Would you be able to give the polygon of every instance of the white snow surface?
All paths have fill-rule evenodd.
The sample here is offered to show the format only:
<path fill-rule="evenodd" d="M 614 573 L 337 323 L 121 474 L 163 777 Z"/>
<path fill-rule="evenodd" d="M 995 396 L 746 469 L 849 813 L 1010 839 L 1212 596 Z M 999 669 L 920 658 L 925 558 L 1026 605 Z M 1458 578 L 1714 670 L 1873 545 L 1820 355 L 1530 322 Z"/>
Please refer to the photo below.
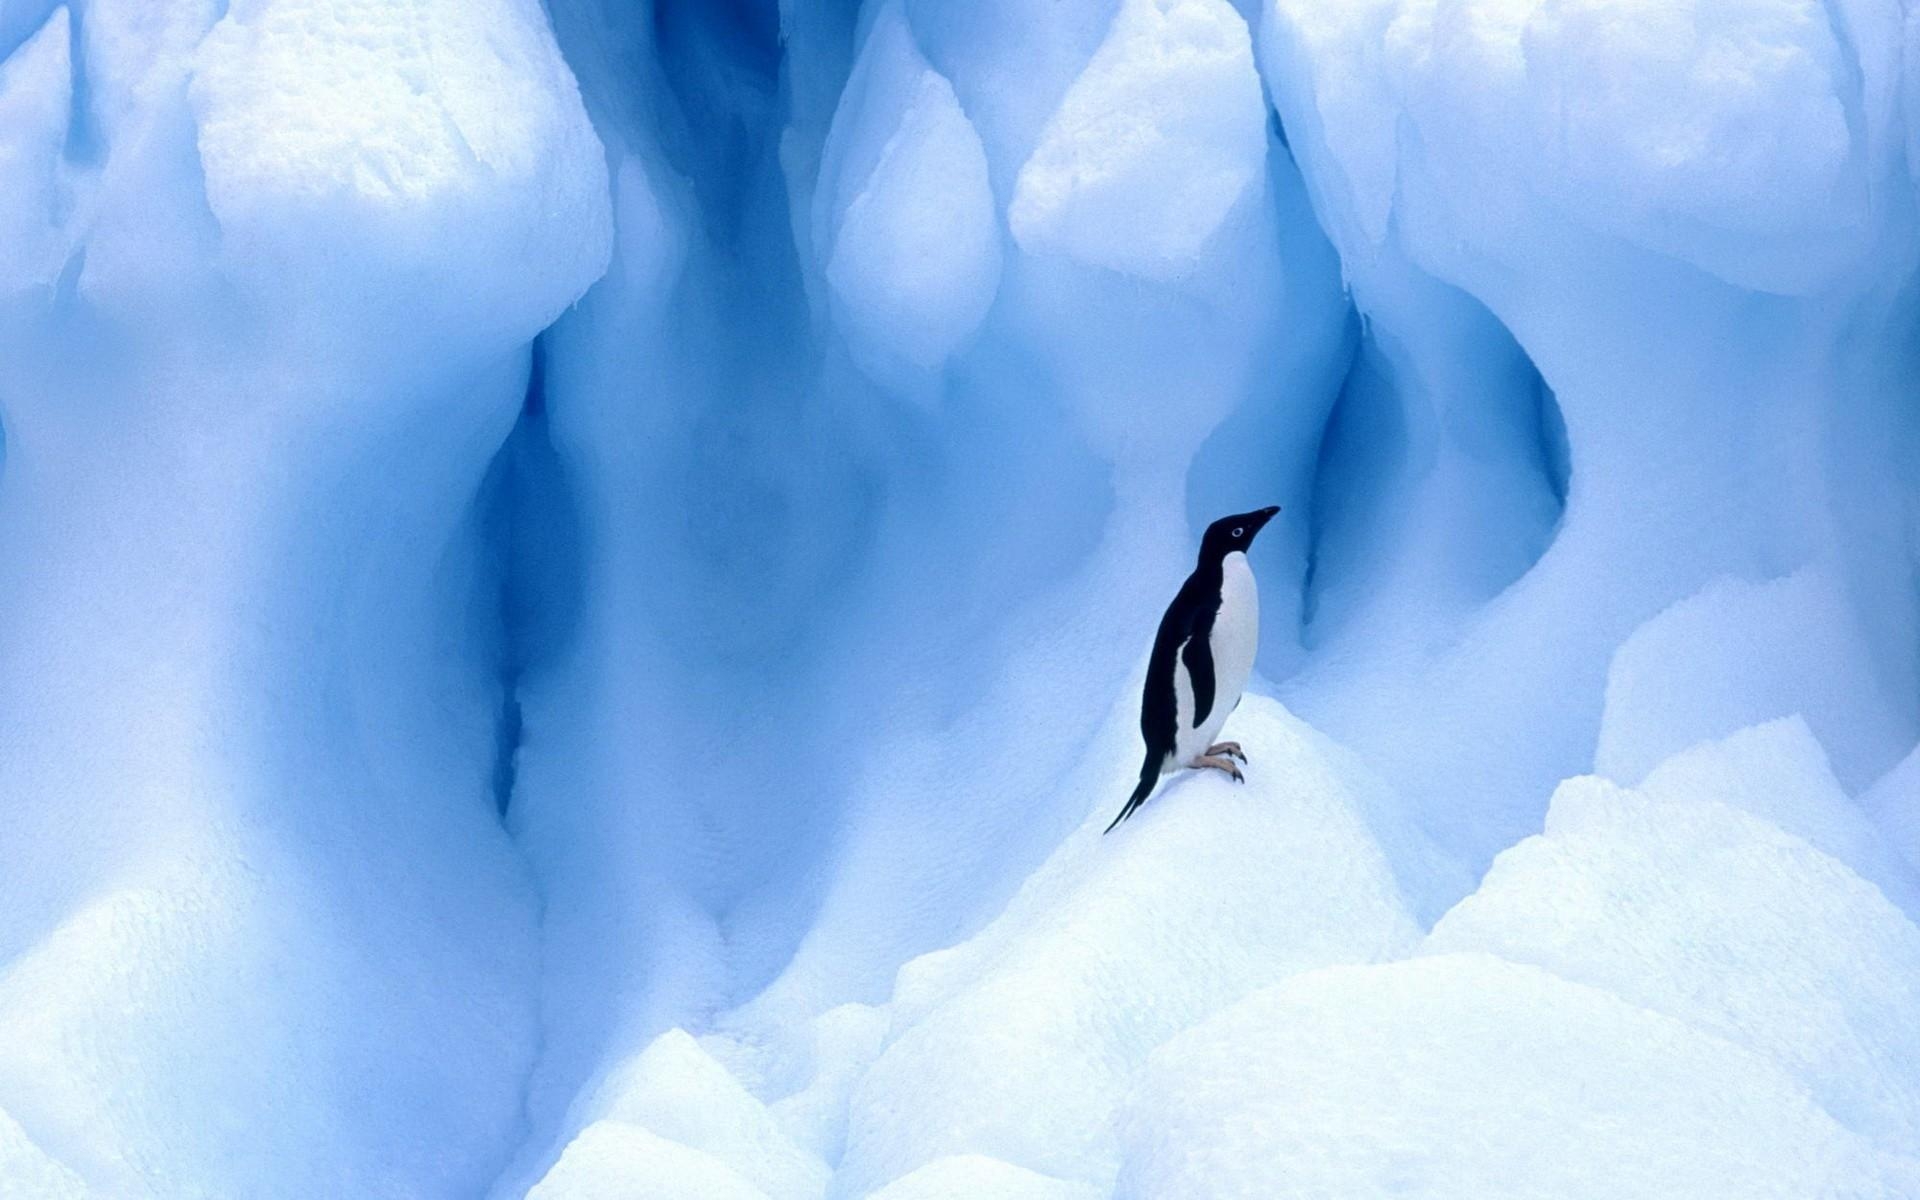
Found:
<path fill-rule="evenodd" d="M 1114 1196 L 1132 1198 L 1295 1196 L 1552 1196 L 1580 1200 L 1621 1195 L 1719 1198 L 1890 1197 L 1908 1194 L 1890 1177 L 1906 1165 L 1882 1163 L 1868 1143 L 1834 1123 L 1779 1067 L 1678 1021 L 1545 971 L 1483 955 L 1448 955 L 1395 964 L 1314 971 L 1256 994 L 1162 1047 L 1133 1094 L 1124 1128 L 1129 1150 Z"/>
<path fill-rule="evenodd" d="M 1169 1200 L 1332 1197 L 1920 1198 L 1920 505 L 1920 343 L 1920 10 L 1905 0 L 770 0 L 179 0 L 0 1 L 0 1197 L 159 1200 Z M 1246 780 L 1183 772 L 1105 835 L 1139 768 L 1138 701 L 1154 627 L 1213 516 L 1280 503 L 1249 557 L 1262 591 L 1260 658 L 1222 733 L 1246 749 Z"/>

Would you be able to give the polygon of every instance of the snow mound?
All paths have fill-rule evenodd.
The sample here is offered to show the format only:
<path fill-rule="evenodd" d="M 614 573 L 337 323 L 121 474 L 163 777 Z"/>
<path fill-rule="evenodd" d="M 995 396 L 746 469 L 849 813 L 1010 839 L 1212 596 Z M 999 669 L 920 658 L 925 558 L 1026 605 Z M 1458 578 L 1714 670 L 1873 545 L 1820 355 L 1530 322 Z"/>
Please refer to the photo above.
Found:
<path fill-rule="evenodd" d="M 1873 1149 L 1818 1108 L 1792 1078 L 1762 1058 L 1678 1021 L 1545 971 L 1473 953 L 1376 966 L 1337 967 L 1302 975 L 1245 1000 L 1160 1049 L 1128 1102 L 1123 1122 L 1126 1156 L 1114 1200 L 1174 1200 L 1187 1197 L 1419 1197 L 1440 1200 L 1526 1195 L 1568 1200 L 1812 1200 L 1898 1196 Z"/>
<path fill-rule="evenodd" d="M 1911 1017 L 1920 1001 L 1920 931 L 1877 890 L 1836 859 L 1763 819 L 1712 798 L 1725 790 L 1720 771 L 1693 768 L 1731 764 L 1743 747 L 1755 747 L 1754 769 L 1768 768 L 1770 743 L 1795 744 L 1792 726 L 1730 742 L 1669 775 L 1664 768 L 1638 793 L 1592 778 L 1569 780 L 1554 797 L 1546 832 L 1502 853 L 1480 888 L 1439 922 L 1425 944 L 1427 952 L 1484 951 L 1542 967 L 1682 1021 L 1764 1056 L 1792 1074 L 1840 1123 L 1903 1154 L 1920 1157 L 1920 1030 Z"/>
<path fill-rule="evenodd" d="M 1179 776 L 1109 837 L 1100 833 L 1129 788 L 1116 774 L 1111 796 L 1029 881 L 999 919 L 968 943 L 907 963 L 896 984 L 895 1036 L 853 1093 L 847 1151 L 838 1178 L 846 1194 L 859 1195 L 935 1157 L 976 1153 L 1069 1181 L 1099 1183 L 1111 1177 L 1118 1150 L 1106 1118 L 1153 1047 L 1245 993 L 1315 966 L 1387 958 L 1408 948 L 1417 931 L 1352 791 L 1318 741 L 1271 700 L 1249 695 L 1228 726 L 1252 759 L 1244 786 L 1212 772 Z"/>
<path fill-rule="evenodd" d="M 860 1004 L 845 1004 L 826 1011 L 813 1021 L 809 1030 L 805 1069 L 810 1073 L 805 1085 L 768 1105 L 770 1110 L 797 1142 L 827 1162 L 838 1162 L 844 1152 L 849 1102 L 855 1083 L 882 1051 L 887 1031 L 888 1017 L 886 1009 Z"/>
<path fill-rule="evenodd" d="M 1722 740 L 1699 744 L 1664 761 L 1634 791 L 1654 802 L 1719 801 L 1757 816 L 1843 863 L 1880 891 L 1911 919 L 1920 920 L 1920 876 L 1878 830 L 1859 804 L 1850 799 L 1830 769 L 1821 743 L 1801 718 L 1790 717 L 1750 727 Z M 1571 800 L 1567 816 L 1549 816 L 1549 829 L 1573 820 Z"/>
<path fill-rule="evenodd" d="M 352 927 L 338 900 L 268 883 L 292 873 L 270 850 L 248 854 L 244 865 L 176 843 L 166 875 L 95 897 L 0 973 L 0 1103 L 98 1189 L 110 1194 L 399 1197 L 480 1187 L 518 1123 L 511 1084 L 531 1063 L 531 1008 L 454 954 L 426 957 L 430 931 L 399 922 L 419 961 L 460 1004 L 395 1003 L 395 978 L 365 969 L 388 949 Z M 522 948 L 503 938 L 498 969 L 512 969 Z M 353 1035 L 315 1033 L 349 1013 Z"/>
<path fill-rule="evenodd" d="M 1045 1176 L 989 1158 L 973 1155 L 960 1155 L 938 1159 L 869 1194 L 867 1200 L 1013 1200 L 1103 1200 L 1098 1189 Z"/>
<path fill-rule="evenodd" d="M 642 1053 L 613 1071 L 596 1092 L 592 1117 L 634 1126 L 707 1155 L 726 1166 L 771 1200 L 804 1200 L 821 1195 L 827 1176 L 826 1165 L 791 1142 L 774 1116 L 688 1033 L 675 1029 L 655 1039 Z"/>
<path fill-rule="evenodd" d="M 1266 111 L 1245 22 L 1226 0 L 1124 0 L 1105 40 L 1055 111 L 1019 175 L 1008 215 L 1013 235 L 1028 253 L 1065 255 L 1087 264 L 1156 281 L 1184 276 L 1237 206 L 1261 190 L 1266 150 Z"/>
<path fill-rule="evenodd" d="M 8 1113 L 0 1109 L 0 1194 L 25 1200 L 91 1200 L 94 1194 L 80 1177 L 45 1154 Z"/>
<path fill-rule="evenodd" d="M 526 1193 L 526 1200 L 770 1200 L 765 1194 L 712 1156 L 624 1123 L 610 1120 L 592 1123 L 569 1144 L 554 1167 Z"/>
<path fill-rule="evenodd" d="M 1892 762 L 1912 742 L 1897 706 L 1861 701 L 1880 698 L 1882 688 L 1869 646 L 1840 588 L 1828 572 L 1807 568 L 1765 584 L 1721 577 L 1641 626 L 1614 652 L 1607 677 L 1605 709 L 1594 759 L 1596 772 L 1633 785 L 1658 763 L 1693 744 L 1780 716 L 1801 715 L 1832 754 L 1842 777 L 1856 788 Z"/>

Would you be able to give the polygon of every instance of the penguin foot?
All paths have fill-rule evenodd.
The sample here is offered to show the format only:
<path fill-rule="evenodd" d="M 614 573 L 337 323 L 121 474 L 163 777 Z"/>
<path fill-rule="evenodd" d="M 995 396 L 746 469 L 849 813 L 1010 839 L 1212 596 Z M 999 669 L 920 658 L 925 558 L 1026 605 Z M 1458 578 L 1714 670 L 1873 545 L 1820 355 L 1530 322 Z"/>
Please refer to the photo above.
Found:
<path fill-rule="evenodd" d="M 1205 754 L 1209 756 L 1222 756 L 1230 758 L 1237 758 L 1242 764 L 1246 764 L 1249 760 L 1238 743 L 1229 741 L 1216 744 L 1210 747 Z"/>
<path fill-rule="evenodd" d="M 1229 774 L 1237 782 L 1244 783 L 1244 776 L 1238 767 L 1228 758 L 1214 756 L 1210 754 L 1197 757 L 1189 765 L 1194 769 L 1210 768 L 1220 770 Z"/>

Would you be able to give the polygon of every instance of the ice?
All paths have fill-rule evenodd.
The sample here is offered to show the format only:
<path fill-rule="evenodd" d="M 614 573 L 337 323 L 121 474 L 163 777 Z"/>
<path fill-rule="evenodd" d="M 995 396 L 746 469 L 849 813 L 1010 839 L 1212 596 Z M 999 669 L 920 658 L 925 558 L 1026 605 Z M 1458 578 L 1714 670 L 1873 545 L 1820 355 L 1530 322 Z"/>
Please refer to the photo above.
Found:
<path fill-rule="evenodd" d="M 592 1124 L 570 1143 L 551 1171 L 525 1194 L 527 1200 L 767 1200 L 766 1194 L 711 1156 L 618 1121 L 604 1120 Z"/>
<path fill-rule="evenodd" d="M 980 132 L 987 153 L 998 205 L 1003 210 L 1015 191 L 1018 175 L 1059 103 L 1106 39 L 1121 0 L 1072 0 L 1059 4 L 1035 5 L 1029 0 L 986 0 L 960 7 L 934 0 L 909 0 L 904 7 L 920 47 L 934 68 L 952 81 L 963 108 Z"/>
<path fill-rule="evenodd" d="M 1850 867 L 1912 918 L 1920 918 L 1920 890 L 1913 870 L 1832 775 L 1823 746 L 1800 717 L 1788 717 L 1745 729 L 1720 741 L 1699 744 L 1662 762 L 1635 790 L 1655 802 L 1718 801 L 1761 817 Z"/>
<path fill-rule="evenodd" d="M 758 1197 L 765 1200 L 1363 1195 L 1920 1196 L 1914 989 L 1920 986 L 1920 636 L 1914 511 L 1920 25 L 1889 0 L 766 0 L 0 1 L 0 1192 L 146 1197 Z M 1182 771 L 1112 835 L 1100 834 L 1133 782 L 1144 655 L 1208 519 L 1283 504 L 1252 553 L 1264 623 L 1255 680 L 1225 728 L 1252 756 L 1247 783 Z"/>
<path fill-rule="evenodd" d="M 1909 755 L 1873 785 L 1861 799 L 1861 806 L 1876 822 L 1891 847 L 1902 855 L 1911 870 L 1920 871 L 1920 749 Z"/>
<path fill-rule="evenodd" d="M 639 1057 L 615 1069 L 598 1087 L 589 1109 L 595 1121 L 614 1121 L 637 1127 L 706 1154 L 730 1168 L 771 1200 L 802 1200 L 820 1195 L 827 1176 L 825 1165 L 791 1142 L 765 1107 L 683 1030 L 672 1030 L 658 1038 Z"/>
<path fill-rule="evenodd" d="M 822 170 L 835 185 L 818 193 L 834 226 L 820 241 L 829 255 L 825 271 L 853 352 L 879 377 L 899 374 L 898 360 L 923 370 L 940 366 L 980 324 L 997 293 L 1001 269 L 1001 231 L 990 186 L 984 149 L 948 82 L 918 52 L 899 3 L 883 8 L 873 25 L 826 148 Z"/>
<path fill-rule="evenodd" d="M 0 202 L 0 286 L 0 301 L 32 285 L 49 286 L 56 275 L 66 252 L 60 221 L 64 181 L 60 168 L 60 152 L 67 138 L 71 104 L 71 21 L 67 7 L 57 8 L 43 26 L 0 64 L 0 177 L 8 181 Z"/>
<path fill-rule="evenodd" d="M 1328 428 L 1333 451 L 1350 401 L 1375 460 L 1341 458 L 1335 512 L 1368 514 L 1356 561 L 1350 529 L 1330 525 L 1313 586 L 1356 614 L 1287 687 L 1295 710 L 1370 760 L 1441 839 L 1476 867 L 1536 828 L 1554 784 L 1593 766 L 1607 676 L 1622 642 L 1646 626 L 1647 650 L 1620 663 L 1646 677 L 1635 701 L 1624 677 L 1606 755 L 1635 771 L 1696 740 L 1804 709 L 1852 789 L 1883 771 L 1915 736 L 1909 569 L 1884 550 L 1897 535 L 1883 497 L 1898 489 L 1896 395 L 1911 363 L 1879 336 L 1905 304 L 1882 285 L 1912 272 L 1910 206 L 1878 203 L 1907 169 L 1894 158 L 1886 7 L 1751 3 L 1665 6 L 1527 3 L 1308 5 L 1282 1 L 1260 28 L 1260 63 L 1318 216 L 1339 249 L 1365 322 L 1359 364 Z M 1448 616 L 1449 576 L 1393 571 L 1401 562 L 1485 570 L 1527 544 L 1542 491 L 1506 484 L 1464 450 L 1462 409 L 1524 411 L 1525 392 L 1490 369 L 1515 349 L 1551 400 L 1539 460 L 1547 495 L 1562 503 L 1537 559 L 1496 596 Z M 1829 691 L 1816 652 L 1717 663 L 1704 654 L 1741 636 L 1718 628 L 1667 671 L 1649 624 L 1711 588 L 1759 588 L 1748 620 L 1763 639 L 1802 613 L 1848 683 Z M 1484 309 L 1479 338 L 1442 338 L 1462 307 Z M 1643 100 L 1663 108 L 1643 129 Z M 1672 716 L 1675 729 L 1635 734 Z"/>
<path fill-rule="evenodd" d="M 1249 697 L 1228 727 L 1253 760 L 1247 785 L 1219 777 L 1192 777 L 1167 788 L 1110 837 L 1099 834 L 1127 789 L 1122 770 L 1109 771 L 1111 796 L 1031 879 L 999 918 L 971 942 L 906 964 L 895 990 L 893 1037 L 853 1094 L 847 1149 L 835 1181 L 844 1194 L 861 1195 L 940 1155 L 982 1155 L 1065 1180 L 1101 1185 L 1110 1177 L 1116 1149 L 1106 1120 L 1138 1065 L 1162 1041 L 1247 992 L 1299 971 L 1333 962 L 1374 960 L 1405 951 L 1415 929 L 1356 798 L 1321 744 L 1270 701 Z M 1008 1070 L 1013 1063 L 1047 1064 L 1040 1070 Z"/>
<path fill-rule="evenodd" d="M 814 1020 L 802 1070 L 811 1076 L 805 1083 L 768 1106 L 794 1139 L 817 1154 L 823 1162 L 838 1163 L 845 1150 L 848 1106 L 852 1089 L 884 1048 L 890 1013 L 884 1008 L 850 1003 L 829 1010 Z"/>
<path fill-rule="evenodd" d="M 537 5 L 497 3 L 355 9 L 303 4 L 165 5 L 102 2 L 51 10 L 42 32 L 7 60 L 4 187 L 9 263 L 0 315 L 0 408 L 8 449 L 0 486 L 0 623 L 9 652 L 0 687 L 0 779 L 10 832 L 0 853 L 0 1103 L 40 1147 L 102 1195 L 124 1196 L 404 1197 L 481 1194 L 523 1137 L 523 1088 L 539 1046 L 537 892 L 490 801 L 500 642 L 484 608 L 496 574 L 473 513 L 482 478 L 526 397 L 529 341 L 605 267 L 609 208 L 601 150 Z"/>
<path fill-rule="evenodd" d="M 1265 114 L 1245 23 L 1225 0 L 1123 0 L 1105 39 L 1047 123 L 1031 156 L 1022 167 L 1007 215 L 1013 234 L 1030 254 L 1063 254 L 1091 265 L 1161 281 L 1180 279 L 1234 210 L 1258 194 L 1265 154 Z"/>
<path fill-rule="evenodd" d="M 589 6 L 556 5 L 555 26 L 616 162 L 617 268 L 544 338 L 543 402 L 557 466 L 574 499 L 554 517 L 583 531 L 574 598 L 552 606 L 566 644 L 530 665 L 521 692 L 526 727 L 507 821 L 545 888 L 547 1042 L 530 1091 L 529 1171 L 559 1153 L 572 1100 L 597 1072 L 673 1026 L 723 1029 L 775 1064 L 745 1083 L 771 1104 L 808 1089 L 813 1019 L 845 1004 L 882 1005 L 901 962 L 977 933 L 1087 812 L 1113 764 L 1084 755 L 1139 662 L 1141 612 L 1158 608 L 1189 567 L 1185 464 L 1230 416 L 1275 387 L 1302 405 L 1281 415 L 1292 463 L 1310 464 L 1322 399 L 1309 381 L 1337 372 L 1347 318 L 1334 261 L 1269 137 L 1240 17 L 1223 4 L 1197 27 L 1237 45 L 1246 192 L 1183 277 L 1163 284 L 1026 251 L 999 231 L 1020 164 L 1107 31 L 1101 3 L 869 9 L 848 30 L 855 57 L 828 134 L 815 129 L 833 16 L 811 10 L 788 26 L 681 7 L 639 24 Z M 871 277 L 855 297 L 830 264 L 872 216 L 892 164 L 952 166 L 971 126 L 993 195 L 968 201 L 998 246 L 998 283 L 950 228 L 912 305 Z M 920 304 L 993 291 L 988 309 L 938 309 L 943 359 L 935 366 L 873 361 L 874 336 L 898 339 Z M 1257 460 L 1207 476 L 1244 506 L 1306 491 L 1305 478 Z M 807 57 L 792 64 L 796 126 L 782 126 L 777 43 L 790 29 Z M 1284 346 L 1285 380 L 1268 378 L 1265 351 L 1278 343 L 1270 299 L 1305 333 Z M 1277 578 L 1303 566 L 1298 533 L 1273 529 Z M 831 1095 L 823 1083 L 806 1140 L 837 1141 Z M 1278 174 L 1298 219 L 1282 232 L 1262 205 Z M 1009 42 L 1035 50 L 1017 71 L 984 48 Z M 1282 250 L 1300 252 L 1300 276 L 1282 280 Z M 635 757 L 636 729 L 662 749 Z M 1031 75 L 1031 94 L 995 86 Z M 882 323 L 849 316 L 856 299 Z"/>
<path fill-rule="evenodd" d="M 999 1200 L 1095 1200 L 1103 1194 L 1099 1189 L 1070 1183 L 977 1155 L 958 1155 L 935 1160 L 868 1195 L 868 1200 L 971 1200 L 988 1195 Z"/>
<path fill-rule="evenodd" d="M 1882 685 L 1872 662 L 1868 640 L 1832 574 L 1809 567 L 1784 578 L 1757 584 L 1730 578 L 1717 579 L 1636 630 L 1614 653 L 1608 674 L 1605 709 L 1595 753 L 1595 770 L 1626 784 L 1636 783 L 1659 762 L 1699 741 L 1724 736 L 1761 720 L 1801 716 L 1834 760 L 1837 773 L 1858 789 L 1903 752 L 1911 740 L 1900 702 L 1876 695 Z"/>
<path fill-rule="evenodd" d="M 1425 944 L 1428 952 L 1484 951 L 1538 966 L 1678 1019 L 1758 1053 L 1792 1073 L 1839 1122 L 1905 1156 L 1920 1155 L 1920 1044 L 1908 1014 L 1920 996 L 1920 932 L 1883 894 L 1837 861 L 1769 822 L 1714 799 L 1726 784 L 1713 772 L 1696 792 L 1662 768 L 1639 794 L 1596 779 L 1568 781 L 1556 794 L 1546 833 L 1504 852 L 1479 890 L 1442 919 Z M 1722 748 L 1715 764 L 1725 766 L 1743 747 Z M 1778 765 L 1755 753 L 1755 774 Z M 1769 748 L 1758 737 L 1744 748 L 1754 753 Z"/>
<path fill-rule="evenodd" d="M 1806 0 L 1574 3 L 1371 3 L 1330 8 L 1303 0 L 1277 0 L 1268 28 L 1279 80 L 1310 95 L 1341 190 L 1336 228 L 1379 243 L 1392 210 L 1435 205 L 1490 258 L 1512 262 L 1553 258 L 1538 233 L 1563 223 L 1692 263 L 1740 286 L 1795 292 L 1824 282 L 1864 248 L 1872 164 L 1864 160 L 1848 118 L 1850 81 L 1826 8 Z M 1890 36 L 1886 9 L 1858 7 L 1855 37 L 1874 43 Z M 1364 244 L 1347 243 L 1364 260 Z"/>
<path fill-rule="evenodd" d="M 44 1200 L 90 1200 L 92 1194 L 81 1178 L 43 1153 L 10 1115 L 0 1110 L 0 1186 L 7 1194 Z"/>
<path fill-rule="evenodd" d="M 1128 1102 L 1123 1135 L 1128 1153 L 1114 1194 L 1117 1200 L 1167 1200 L 1180 1196 L 1338 1195 L 1346 1198 L 1415 1194 L 1440 1200 L 1512 1193 L 1577 1200 L 1625 1195 L 1749 1200 L 1897 1196 L 1913 1176 L 1827 1116 L 1791 1077 L 1762 1058 L 1669 1017 L 1540 969 L 1477 954 L 1450 954 L 1404 963 L 1314 971 L 1258 993 L 1159 1050 Z"/>
<path fill-rule="evenodd" d="M 191 91 L 208 206 L 220 228 L 222 258 L 264 294 L 293 300 L 273 282 L 294 275 L 313 286 L 364 284 L 362 263 L 379 262 L 390 274 L 361 298 L 385 313 L 439 313 L 451 300 L 474 336 L 524 340 L 548 322 L 604 269 L 611 235 L 603 154 L 538 4 L 509 0 L 478 4 L 429 0 L 340 12 L 327 5 L 290 0 L 234 4 L 200 46 Z M 349 273 L 335 283 L 328 275 L 340 266 Z"/>

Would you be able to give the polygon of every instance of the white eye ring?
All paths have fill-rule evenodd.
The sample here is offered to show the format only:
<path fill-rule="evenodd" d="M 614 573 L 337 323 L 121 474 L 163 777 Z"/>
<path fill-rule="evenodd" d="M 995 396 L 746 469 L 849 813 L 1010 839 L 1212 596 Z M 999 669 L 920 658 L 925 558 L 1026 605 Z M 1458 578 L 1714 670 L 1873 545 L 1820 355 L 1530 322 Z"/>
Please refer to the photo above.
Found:
<path fill-rule="evenodd" d="M 1232 536 L 1237 538 L 1242 536 L 1243 532 L 1243 527 L 1235 527 L 1232 532 Z"/>

